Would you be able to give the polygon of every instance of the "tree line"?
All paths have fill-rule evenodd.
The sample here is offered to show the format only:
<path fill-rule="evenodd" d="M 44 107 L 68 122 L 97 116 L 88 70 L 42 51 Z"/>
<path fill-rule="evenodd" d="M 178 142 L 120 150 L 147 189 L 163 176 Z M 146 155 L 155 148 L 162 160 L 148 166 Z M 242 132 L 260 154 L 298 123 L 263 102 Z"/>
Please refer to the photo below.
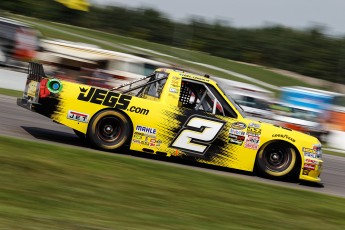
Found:
<path fill-rule="evenodd" d="M 277 68 L 293 71 L 301 74 L 326 80 L 345 84 L 345 37 L 331 37 L 326 34 L 326 29 L 320 26 L 316 26 L 308 29 L 300 30 L 277 25 L 248 29 L 236 28 L 225 22 L 221 21 L 209 22 L 202 18 L 191 18 L 184 23 L 172 21 L 164 14 L 154 9 L 134 9 L 115 6 L 101 6 L 91 5 L 89 12 L 78 11 L 70 9 L 59 3 L 52 0 L 8 0 L 0 1 L 0 9 L 14 13 L 99 30 L 114 33 L 181 48 L 205 52 L 215 56 Z"/>

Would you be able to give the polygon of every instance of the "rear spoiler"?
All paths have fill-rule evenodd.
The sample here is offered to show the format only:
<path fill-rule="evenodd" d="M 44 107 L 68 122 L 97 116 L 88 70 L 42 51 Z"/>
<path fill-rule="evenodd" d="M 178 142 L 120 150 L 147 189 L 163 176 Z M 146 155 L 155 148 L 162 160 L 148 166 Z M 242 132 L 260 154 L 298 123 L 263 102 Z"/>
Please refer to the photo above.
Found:
<path fill-rule="evenodd" d="M 41 81 L 42 77 L 46 77 L 43 67 L 43 65 L 39 63 L 31 62 L 30 61 L 28 68 L 28 75 L 27 80 L 31 80 L 39 82 Z"/>
<path fill-rule="evenodd" d="M 30 62 L 28 68 L 28 74 L 26 83 L 22 98 L 17 98 L 17 105 L 23 107 L 27 109 L 32 110 L 32 105 L 37 104 L 38 104 L 40 88 L 42 79 L 46 76 L 43 67 L 43 65 L 38 63 Z"/>

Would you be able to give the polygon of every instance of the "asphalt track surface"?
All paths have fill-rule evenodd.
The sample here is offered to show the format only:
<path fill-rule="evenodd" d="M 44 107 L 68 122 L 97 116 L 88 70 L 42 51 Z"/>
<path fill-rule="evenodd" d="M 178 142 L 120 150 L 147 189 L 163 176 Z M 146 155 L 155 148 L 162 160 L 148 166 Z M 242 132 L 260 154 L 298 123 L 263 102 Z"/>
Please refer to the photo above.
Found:
<path fill-rule="evenodd" d="M 92 149 L 92 147 L 85 143 L 76 136 L 71 129 L 53 122 L 49 119 L 39 114 L 27 110 L 16 105 L 16 98 L 2 95 L 0 95 L 0 103 L 1 107 L 0 118 L 0 135 L 11 136 L 35 141 L 52 142 L 56 144 L 61 144 L 75 146 L 79 148 Z M 146 157 L 140 157 L 138 153 L 134 153 L 124 154 L 120 154 L 125 157 L 130 157 L 139 158 L 143 160 L 155 161 L 164 164 L 171 164 L 180 167 L 191 167 L 197 170 L 205 170 L 211 173 L 215 173 L 233 177 L 238 177 L 249 181 L 255 181 L 293 188 L 307 190 L 336 196 L 345 197 L 345 157 L 339 157 L 324 154 L 324 170 L 321 176 L 323 182 L 318 184 L 301 182 L 286 182 L 270 180 L 259 177 L 251 173 L 245 173 L 240 171 L 232 170 L 216 169 L 205 166 L 185 164 L 178 162 L 177 163 L 166 158 L 167 160 L 158 159 L 154 158 L 146 159 Z"/>

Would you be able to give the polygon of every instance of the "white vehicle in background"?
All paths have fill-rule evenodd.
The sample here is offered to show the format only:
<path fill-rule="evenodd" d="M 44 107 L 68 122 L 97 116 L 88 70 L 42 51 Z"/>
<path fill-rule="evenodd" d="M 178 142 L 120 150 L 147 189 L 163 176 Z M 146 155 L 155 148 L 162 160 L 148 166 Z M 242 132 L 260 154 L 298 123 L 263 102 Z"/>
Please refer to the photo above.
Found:
<path fill-rule="evenodd" d="M 36 58 L 36 54 L 40 47 L 40 35 L 41 35 L 39 31 L 24 23 L 14 20 L 8 18 L 0 17 L 0 65 L 7 65 L 13 60 L 24 61 L 30 61 Z"/>
<path fill-rule="evenodd" d="M 269 120 L 273 117 L 273 113 L 270 109 L 270 105 L 274 99 L 274 95 L 273 92 L 257 86 L 241 82 L 234 81 L 221 78 L 216 78 L 216 80 L 227 95 L 232 97 L 242 108 L 246 113 L 249 116 L 253 118 L 259 118 Z"/>
<path fill-rule="evenodd" d="M 303 106 L 299 106 L 282 102 L 274 103 L 271 107 L 275 113 L 275 114 L 272 118 L 275 124 L 279 125 L 283 127 L 302 132 L 307 133 L 318 138 L 322 142 L 326 142 L 327 136 L 329 132 L 324 126 L 321 120 L 323 115 L 322 110 Z"/>
<path fill-rule="evenodd" d="M 55 40 L 42 40 L 42 49 L 45 50 L 38 55 L 38 60 L 45 65 L 46 70 L 52 70 L 56 72 L 59 78 L 75 81 L 82 83 L 105 88 L 113 88 L 146 76 L 158 68 L 170 67 L 170 65 L 162 62 L 130 54 L 107 50 L 89 44 L 77 43 L 67 41 Z"/>

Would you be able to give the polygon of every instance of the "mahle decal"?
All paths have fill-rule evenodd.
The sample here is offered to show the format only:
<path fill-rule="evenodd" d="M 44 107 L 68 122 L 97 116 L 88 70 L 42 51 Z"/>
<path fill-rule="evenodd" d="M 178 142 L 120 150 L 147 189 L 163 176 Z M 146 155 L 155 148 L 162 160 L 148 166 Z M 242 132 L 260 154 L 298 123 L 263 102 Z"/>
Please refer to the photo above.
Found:
<path fill-rule="evenodd" d="M 132 97 L 128 95 L 124 95 L 117 93 L 105 90 L 92 87 L 90 88 L 80 88 L 80 93 L 77 99 L 79 100 L 93 103 L 106 106 L 115 108 L 117 109 L 126 110 L 130 102 Z"/>

